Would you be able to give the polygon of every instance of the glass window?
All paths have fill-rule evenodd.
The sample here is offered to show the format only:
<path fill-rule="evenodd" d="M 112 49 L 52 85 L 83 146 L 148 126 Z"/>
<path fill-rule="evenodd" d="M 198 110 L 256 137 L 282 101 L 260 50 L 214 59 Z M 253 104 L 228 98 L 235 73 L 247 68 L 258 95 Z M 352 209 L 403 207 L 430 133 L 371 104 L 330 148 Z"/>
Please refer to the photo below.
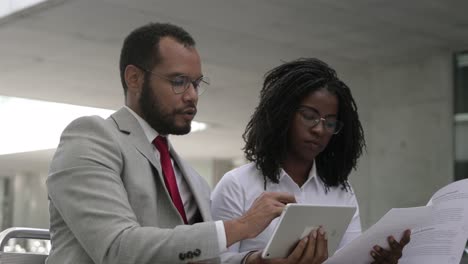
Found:
<path fill-rule="evenodd" d="M 468 52 L 463 52 L 455 55 L 455 90 L 454 97 L 455 129 L 455 178 L 456 180 L 468 178 Z"/>

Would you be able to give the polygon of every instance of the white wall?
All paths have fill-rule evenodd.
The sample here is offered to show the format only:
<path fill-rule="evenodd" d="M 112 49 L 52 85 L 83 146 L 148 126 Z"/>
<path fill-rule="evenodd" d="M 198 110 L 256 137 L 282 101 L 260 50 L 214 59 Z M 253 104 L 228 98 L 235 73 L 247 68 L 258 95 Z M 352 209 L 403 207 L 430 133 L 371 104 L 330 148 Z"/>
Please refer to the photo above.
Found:
<path fill-rule="evenodd" d="M 363 118 L 367 142 L 367 154 L 361 162 L 358 171 L 351 177 L 360 202 L 362 222 L 365 228 L 374 223 L 392 207 L 405 207 L 425 205 L 433 192 L 453 180 L 453 163 L 454 159 L 453 138 L 453 78 L 452 53 L 443 53 L 419 60 L 397 65 L 377 65 L 369 68 L 369 78 L 361 85 L 368 88 L 368 93 L 359 94 L 358 101 L 362 103 L 360 112 Z"/>
<path fill-rule="evenodd" d="M 337 69 L 338 75 L 350 88 L 357 105 L 360 120 L 363 127 L 367 145 L 369 145 L 370 131 L 369 132 L 370 122 L 370 116 L 371 110 L 370 101 L 370 91 L 372 88 L 370 84 L 371 80 L 371 76 L 370 67 L 363 65 L 358 67 Z M 368 151 L 365 150 L 363 154 L 359 160 L 357 170 L 351 172 L 349 179 L 353 187 L 358 198 L 360 209 L 361 221 L 365 229 L 369 224 L 369 216 L 370 212 L 369 201 L 374 198 L 370 196 L 369 180 L 370 176 L 369 168 L 370 168 Z"/>

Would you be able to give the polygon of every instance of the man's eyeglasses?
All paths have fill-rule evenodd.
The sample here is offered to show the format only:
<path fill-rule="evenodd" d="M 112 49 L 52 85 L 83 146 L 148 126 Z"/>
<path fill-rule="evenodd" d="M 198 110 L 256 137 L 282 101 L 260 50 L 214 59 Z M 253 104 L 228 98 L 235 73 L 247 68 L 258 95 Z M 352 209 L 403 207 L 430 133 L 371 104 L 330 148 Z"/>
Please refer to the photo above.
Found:
<path fill-rule="evenodd" d="M 300 114 L 301 119 L 305 125 L 311 128 L 317 126 L 322 120 L 324 125 L 324 129 L 329 133 L 336 134 L 338 134 L 343 127 L 344 126 L 343 122 L 337 120 L 335 116 L 323 117 L 320 116 L 317 112 L 312 109 L 304 107 L 301 107 L 297 110 Z"/>
<path fill-rule="evenodd" d="M 203 76 L 196 80 L 191 80 L 188 76 L 182 75 L 176 76 L 172 78 L 167 77 L 165 76 L 143 68 L 140 68 L 143 70 L 151 74 L 168 81 L 171 83 L 173 91 L 176 94 L 180 94 L 185 92 L 190 86 L 191 83 L 198 95 L 201 95 L 206 89 L 208 85 L 209 87 L 209 80 L 208 78 Z"/>

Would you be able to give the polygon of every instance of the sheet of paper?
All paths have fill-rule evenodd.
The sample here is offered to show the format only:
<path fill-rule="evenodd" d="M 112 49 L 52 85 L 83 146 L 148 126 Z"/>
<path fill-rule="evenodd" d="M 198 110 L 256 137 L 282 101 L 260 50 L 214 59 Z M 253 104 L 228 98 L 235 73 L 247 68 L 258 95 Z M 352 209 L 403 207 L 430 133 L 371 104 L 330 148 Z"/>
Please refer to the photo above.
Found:
<path fill-rule="evenodd" d="M 452 264 L 460 262 L 468 236 L 468 179 L 449 184 L 435 193 L 426 207 L 392 209 L 373 226 L 345 247 L 338 251 L 324 263 L 329 264 L 341 264 L 345 263 L 364 264 L 371 263 L 370 251 L 375 244 L 388 249 L 387 237 L 392 234 L 398 241 L 401 237 L 402 233 L 405 229 L 412 229 L 411 241 L 404 249 L 400 264 L 418 264 L 422 263 L 429 264 Z"/>
<path fill-rule="evenodd" d="M 450 184 L 436 192 L 432 197 L 430 202 L 433 208 L 432 221 L 427 225 L 419 229 L 413 231 L 411 238 L 411 243 L 404 249 L 402 258 L 398 263 L 403 264 L 422 263 L 433 264 L 446 263 L 448 264 L 460 262 L 466 243 L 468 236 L 468 179 Z"/>
<path fill-rule="evenodd" d="M 393 235 L 397 240 L 401 239 L 404 230 L 409 229 L 417 228 L 421 226 L 421 224 L 429 221 L 431 215 L 432 207 L 424 206 L 425 207 L 403 208 L 396 208 L 392 209 L 379 220 L 376 224 L 371 227 L 345 247 L 338 251 L 325 262 L 327 264 L 341 264 L 345 263 L 362 264 L 371 263 L 373 260 L 370 253 L 374 245 L 379 245 L 384 248 L 388 248 L 387 236 Z"/>

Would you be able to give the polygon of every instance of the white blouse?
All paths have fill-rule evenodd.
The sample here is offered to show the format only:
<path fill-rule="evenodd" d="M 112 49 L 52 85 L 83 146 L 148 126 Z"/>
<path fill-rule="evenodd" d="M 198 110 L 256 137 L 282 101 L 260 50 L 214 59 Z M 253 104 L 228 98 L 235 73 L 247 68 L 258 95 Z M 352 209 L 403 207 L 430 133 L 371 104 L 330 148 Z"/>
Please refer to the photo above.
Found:
<path fill-rule="evenodd" d="M 252 205 L 256 198 L 264 192 L 264 179 L 259 170 L 257 170 L 254 163 L 250 163 L 225 173 L 217 185 L 211 195 L 212 205 L 212 214 L 214 220 L 227 220 L 237 218 L 244 214 Z M 326 191 L 324 183 L 317 175 L 314 161 L 314 165 L 309 173 L 309 178 L 300 188 L 285 171 L 281 169 L 278 185 L 267 180 L 266 192 L 286 192 L 294 194 L 297 203 L 342 206 L 355 206 L 357 209 L 338 248 L 342 247 L 361 234 L 361 228 L 358 204 L 355 196 L 353 190 L 343 190 L 341 186 L 335 187 L 331 187 Z M 275 218 L 266 229 L 255 238 L 244 240 L 232 245 L 228 250 L 233 253 L 264 249 L 273 233 L 279 218 Z"/>

